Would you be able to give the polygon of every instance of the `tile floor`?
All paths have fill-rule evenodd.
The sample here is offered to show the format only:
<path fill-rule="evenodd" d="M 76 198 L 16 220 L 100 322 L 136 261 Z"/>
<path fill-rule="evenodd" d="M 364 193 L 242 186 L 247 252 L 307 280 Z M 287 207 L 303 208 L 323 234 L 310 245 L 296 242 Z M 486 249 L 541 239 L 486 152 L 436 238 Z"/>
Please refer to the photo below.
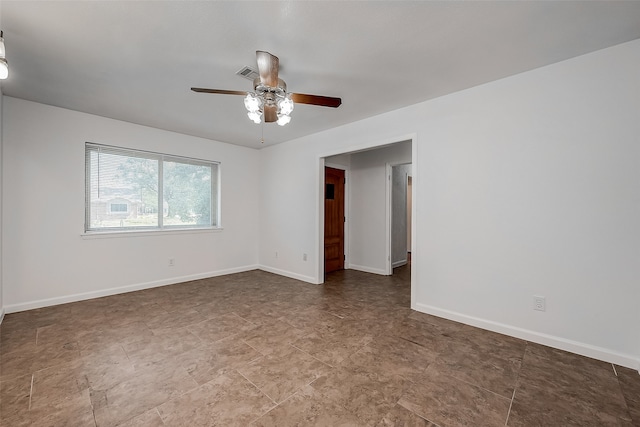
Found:
<path fill-rule="evenodd" d="M 0 426 L 442 426 L 640 426 L 640 375 L 636 371 L 456 323 L 410 310 L 409 272 L 405 266 L 390 278 L 352 271 L 332 273 L 324 286 L 311 285 L 259 271 L 254 271 L 7 315 L 0 327 Z"/>

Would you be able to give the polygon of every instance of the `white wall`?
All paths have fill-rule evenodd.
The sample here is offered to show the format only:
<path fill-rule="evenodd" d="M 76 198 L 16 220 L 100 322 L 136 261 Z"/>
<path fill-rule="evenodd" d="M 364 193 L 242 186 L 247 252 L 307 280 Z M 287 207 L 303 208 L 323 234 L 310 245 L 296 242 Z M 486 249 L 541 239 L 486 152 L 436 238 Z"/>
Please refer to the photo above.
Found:
<path fill-rule="evenodd" d="M 380 274 L 387 274 L 387 258 L 389 250 L 387 246 L 387 229 L 388 225 L 387 212 L 387 178 L 386 163 L 392 163 L 411 162 L 411 141 L 406 141 L 383 148 L 351 154 L 349 190 L 350 197 L 349 204 L 349 249 L 350 268 Z"/>
<path fill-rule="evenodd" d="M 9 312 L 113 293 L 255 268 L 257 264 L 257 236 L 259 151 L 113 120 L 8 97 L 4 97 L 3 124 L 3 222 L 3 303 Z M 222 231 L 189 233 L 182 232 L 114 238 L 83 238 L 84 218 L 84 145 L 86 141 L 159 152 L 221 162 Z M 168 267 L 168 258 L 175 258 L 175 267 Z"/>
<path fill-rule="evenodd" d="M 320 157 L 405 139 L 414 133 L 413 160 L 414 213 L 413 294 L 412 306 L 416 309 L 636 368 L 640 359 L 639 315 L 640 287 L 640 143 L 640 39 L 546 67 L 262 150 L 261 168 L 260 264 L 296 276 L 321 281 L 320 255 Z M 547 312 L 532 311 L 534 294 L 547 297 Z M 299 253 L 308 250 L 310 263 L 301 262 Z M 284 257 L 275 260 L 271 254 L 280 247 Z"/>

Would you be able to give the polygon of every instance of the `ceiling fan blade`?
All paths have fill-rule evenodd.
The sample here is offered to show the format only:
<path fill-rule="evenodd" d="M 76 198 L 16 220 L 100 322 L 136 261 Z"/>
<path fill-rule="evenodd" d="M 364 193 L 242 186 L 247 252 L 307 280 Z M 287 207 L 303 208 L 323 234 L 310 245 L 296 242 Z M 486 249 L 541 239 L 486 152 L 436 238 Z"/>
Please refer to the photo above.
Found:
<path fill-rule="evenodd" d="M 257 64 L 261 83 L 266 86 L 271 87 L 278 87 L 278 78 L 279 58 L 265 51 L 256 51 Z"/>
<path fill-rule="evenodd" d="M 191 90 L 195 92 L 204 93 L 222 94 L 237 95 L 241 95 L 246 96 L 248 92 L 244 91 L 222 90 L 216 89 L 200 88 L 192 87 Z"/>
<path fill-rule="evenodd" d="M 330 97 L 315 95 L 303 94 L 295 93 L 291 93 L 291 98 L 295 104 L 296 103 L 307 104 L 321 106 L 337 108 L 342 104 L 341 98 Z"/>
<path fill-rule="evenodd" d="M 265 105 L 264 108 L 264 122 L 267 123 L 275 122 L 278 120 L 277 111 L 277 106 L 273 105 L 274 106 Z"/>

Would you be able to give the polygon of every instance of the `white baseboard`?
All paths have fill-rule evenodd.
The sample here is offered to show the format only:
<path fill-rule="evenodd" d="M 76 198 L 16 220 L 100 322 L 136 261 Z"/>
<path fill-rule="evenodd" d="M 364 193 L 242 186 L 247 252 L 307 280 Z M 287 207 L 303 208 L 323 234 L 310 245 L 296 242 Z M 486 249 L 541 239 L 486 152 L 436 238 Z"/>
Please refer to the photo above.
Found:
<path fill-rule="evenodd" d="M 184 276 L 170 278 L 157 281 L 141 283 L 114 288 L 110 288 L 101 290 L 74 294 L 63 296 L 26 302 L 17 304 L 8 305 L 4 307 L 2 313 L 11 313 L 50 306 L 74 302 L 129 292 L 197 280 L 231 274 L 244 272 L 259 269 L 257 265 L 246 266 L 216 271 Z"/>
<path fill-rule="evenodd" d="M 315 277 L 307 276 L 296 273 L 291 272 L 263 265 L 256 267 L 264 271 L 291 278 L 306 282 L 313 284 L 320 284 Z"/>
<path fill-rule="evenodd" d="M 466 315 L 419 303 L 412 308 L 418 311 L 495 332 L 566 351 L 603 361 L 634 369 L 640 371 L 640 360 L 632 355 L 623 354 L 607 349 L 558 337 L 512 326 Z"/>
<path fill-rule="evenodd" d="M 2 324 L 3 318 L 4 320 L 5 310 L 3 306 L 1 309 L 0 307 L 0 324 Z"/>
<path fill-rule="evenodd" d="M 408 262 L 408 261 L 405 257 L 405 259 L 393 262 L 392 264 L 392 268 L 396 268 L 407 264 Z"/>
<path fill-rule="evenodd" d="M 387 275 L 386 271 L 383 269 L 378 269 L 365 266 L 350 264 L 349 267 L 351 269 L 364 272 L 381 275 Z"/>

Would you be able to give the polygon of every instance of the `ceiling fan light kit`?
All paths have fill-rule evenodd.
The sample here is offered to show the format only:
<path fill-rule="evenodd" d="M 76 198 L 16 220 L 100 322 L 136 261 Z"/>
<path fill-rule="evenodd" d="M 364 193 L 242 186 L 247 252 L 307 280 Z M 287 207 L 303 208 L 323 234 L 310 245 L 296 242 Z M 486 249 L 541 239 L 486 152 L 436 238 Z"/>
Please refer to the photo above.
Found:
<path fill-rule="evenodd" d="M 5 53 L 5 49 L 3 35 L 3 31 L 0 31 L 0 79 L 7 79 L 8 77 L 8 63 L 6 59 Z"/>
<path fill-rule="evenodd" d="M 256 56 L 259 76 L 254 81 L 254 92 L 198 88 L 192 87 L 191 90 L 196 92 L 207 93 L 239 95 L 245 96 L 244 103 L 249 119 L 257 124 L 275 122 L 282 127 L 291 121 L 291 114 L 294 108 L 294 101 L 298 103 L 336 108 L 341 105 L 341 99 L 332 97 L 294 93 L 288 93 L 286 83 L 278 77 L 279 58 L 265 51 L 256 51 Z"/>
<path fill-rule="evenodd" d="M 293 110 L 294 106 L 290 96 L 286 92 L 286 84 L 282 79 L 278 79 L 278 86 L 274 88 L 262 84 L 258 77 L 254 82 L 254 88 L 255 92 L 248 92 L 244 100 L 244 104 L 248 112 L 247 115 L 253 122 L 257 124 L 261 123 L 265 109 L 275 109 L 277 118 L 276 123 L 282 127 L 291 121 L 290 115 Z"/>

